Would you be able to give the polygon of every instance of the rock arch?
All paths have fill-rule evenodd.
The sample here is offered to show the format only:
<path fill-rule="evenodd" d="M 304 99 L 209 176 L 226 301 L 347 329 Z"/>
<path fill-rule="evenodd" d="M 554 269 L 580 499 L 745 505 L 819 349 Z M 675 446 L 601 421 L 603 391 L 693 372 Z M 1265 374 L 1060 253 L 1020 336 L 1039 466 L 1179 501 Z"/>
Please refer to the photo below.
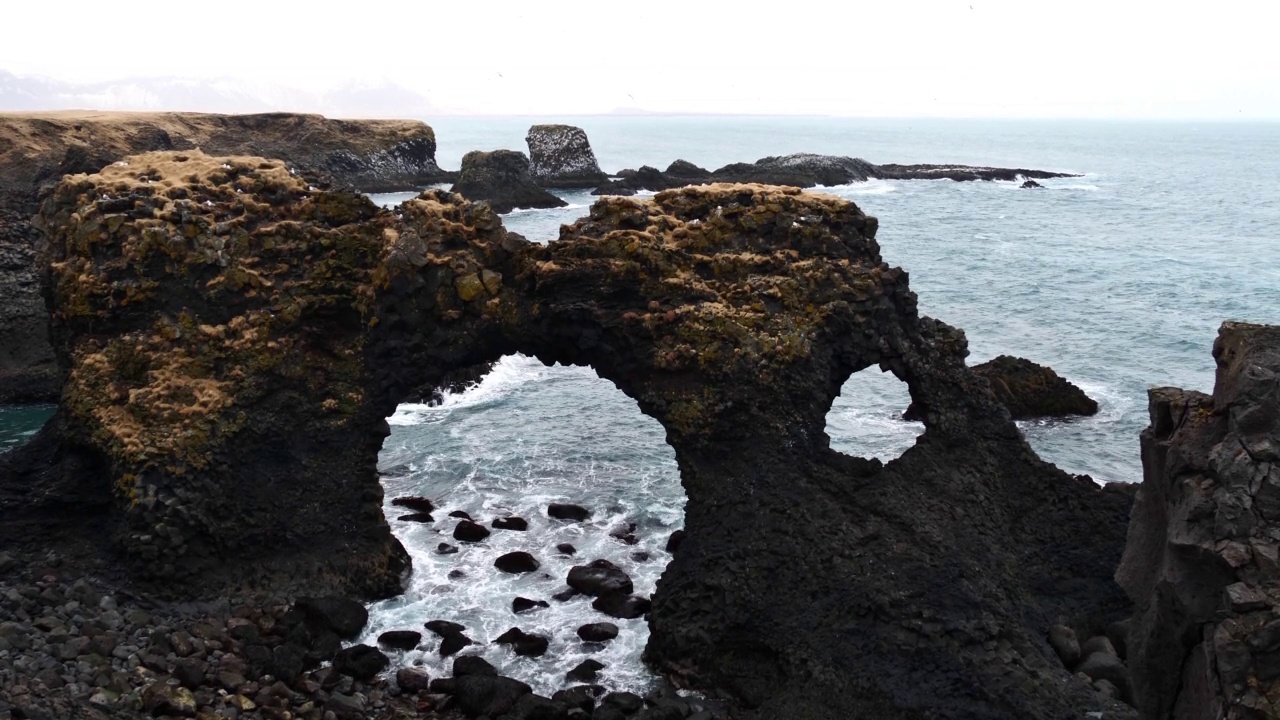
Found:
<path fill-rule="evenodd" d="M 1128 498 L 1073 480 L 1035 457 L 984 382 L 966 369 L 964 333 L 919 314 L 904 271 L 884 264 L 874 237 L 876 223 L 850 202 L 789 188 L 716 184 L 668 191 L 646 200 L 606 198 L 550 245 L 536 245 L 505 231 L 490 207 L 432 191 L 391 211 L 292 174 L 278 161 L 158 152 L 64 182 L 44 202 L 40 220 L 51 241 L 49 284 L 56 346 L 68 377 L 58 418 L 24 458 L 60 448 L 61 470 L 19 470 L 4 490 L 53 519 L 59 496 L 102 496 L 118 548 L 140 579 L 189 596 L 247 589 L 276 593 L 344 590 L 370 597 L 394 593 L 408 564 L 382 516 L 375 461 L 391 409 L 411 388 L 518 350 L 549 362 L 592 366 L 665 426 L 688 498 L 685 540 L 657 586 L 646 659 L 673 682 L 727 696 L 758 717 L 1060 717 L 1093 708 L 1124 712 L 1059 666 L 1043 635 L 1057 619 L 1114 616 L 1126 603 L 1110 578 L 1122 549 Z M 833 452 L 823 429 L 832 401 L 850 375 L 877 364 L 906 382 L 927 429 L 920 442 L 890 467 Z M 102 473 L 78 472 L 70 458 L 88 458 Z"/>

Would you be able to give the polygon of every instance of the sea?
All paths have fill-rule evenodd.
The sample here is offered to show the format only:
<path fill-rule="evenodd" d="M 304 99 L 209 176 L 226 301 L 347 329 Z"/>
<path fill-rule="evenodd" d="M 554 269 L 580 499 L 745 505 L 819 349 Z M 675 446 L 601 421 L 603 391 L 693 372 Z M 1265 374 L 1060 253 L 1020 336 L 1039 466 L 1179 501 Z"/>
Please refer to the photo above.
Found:
<path fill-rule="evenodd" d="M 878 239 L 886 262 L 907 270 L 922 313 L 966 330 L 972 365 L 1006 353 L 1049 365 L 1100 403 L 1096 417 L 1019 422 L 1031 446 L 1046 460 L 1102 483 L 1141 481 L 1138 435 L 1147 424 L 1147 389 L 1168 385 L 1210 391 L 1213 381 L 1212 343 L 1222 320 L 1280 323 L 1280 123 L 1213 122 L 1019 121 L 754 117 L 599 116 L 575 117 L 428 118 L 437 133 L 439 164 L 454 169 L 470 149 L 526 149 L 524 137 L 531 123 L 564 122 L 585 129 L 603 170 L 667 165 L 678 157 L 707 168 L 797 152 L 850 155 L 876 163 L 957 163 L 1064 171 L 1081 176 L 1042 181 L 1043 189 L 1022 189 L 1014 182 L 872 181 L 817 189 L 849 200 L 880 221 Z M 628 572 L 639 594 L 651 593 L 669 558 L 667 539 L 682 524 L 684 497 L 676 464 L 661 427 L 622 392 L 588 368 L 553 366 L 519 355 L 504 357 L 476 387 L 446 396 L 440 405 L 405 403 L 394 412 L 380 458 L 389 522 L 414 559 L 414 570 L 405 594 L 373 605 L 363 641 L 373 644 L 384 630 L 417 629 L 425 635 L 418 650 L 391 652 L 394 666 L 419 664 L 434 675 L 448 675 L 452 660 L 438 657 L 438 639 L 422 625 L 437 618 L 461 623 L 476 644 L 467 648 L 546 695 L 570 684 L 564 674 L 589 657 L 606 664 L 596 681 L 610 689 L 644 692 L 657 682 L 640 659 L 648 632 L 645 620 L 613 620 L 592 609 L 588 598 L 554 601 L 571 566 L 603 557 Z M 900 419 L 910 399 L 901 381 L 872 367 L 851 377 L 826 418 L 832 446 L 843 452 L 890 461 L 912 446 L 923 426 Z M 555 240 L 562 225 L 583 217 L 595 198 L 585 191 L 563 191 L 564 209 L 515 211 L 504 216 L 505 227 L 539 243 Z M 457 509 L 484 523 L 511 514 L 528 520 L 527 531 L 496 530 L 483 544 L 457 543 L 451 537 Z M 19 443 L 47 418 L 51 408 L 0 408 L 0 448 Z M 544 657 L 521 658 L 491 642 L 512 626 L 550 638 Z M 405 495 L 426 495 L 440 507 L 431 524 L 406 521 L 390 500 Z M 541 562 L 538 571 L 516 576 L 494 569 L 496 557 L 521 549 Z M 587 644 L 574 633 L 580 624 L 610 621 L 620 628 L 615 641 Z M 551 502 L 576 502 L 592 512 L 586 522 L 553 521 L 545 511 Z M 550 607 L 517 616 L 510 605 L 516 596 L 547 601 Z M 413 193 L 372 196 L 391 207 Z M 635 545 L 611 536 L 634 525 Z M 457 554 L 436 553 L 445 542 L 461 547 Z M 572 556 L 555 549 L 564 542 L 576 547 Z"/>

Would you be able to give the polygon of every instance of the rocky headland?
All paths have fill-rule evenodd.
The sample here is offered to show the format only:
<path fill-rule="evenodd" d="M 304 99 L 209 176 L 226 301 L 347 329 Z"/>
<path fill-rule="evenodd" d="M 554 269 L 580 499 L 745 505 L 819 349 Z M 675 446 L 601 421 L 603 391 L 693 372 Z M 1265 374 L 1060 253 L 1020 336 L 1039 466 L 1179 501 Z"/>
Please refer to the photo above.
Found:
<path fill-rule="evenodd" d="M 325 175 L 334 182 L 368 192 L 415 189 L 451 179 L 454 174 L 440 170 L 435 161 L 436 142 L 432 128 L 418 121 L 374 120 L 337 120 L 302 114 L 223 115 L 191 113 L 121 113 L 68 111 L 21 114 L 0 113 L 0 336 L 6 340 L 0 348 L 0 403 L 55 401 L 59 383 L 53 375 L 53 354 L 47 338 L 47 312 L 39 292 L 36 261 L 40 236 L 26 221 L 36 212 L 38 191 L 67 174 L 92 173 L 131 154 L 156 150 L 188 150 L 196 148 L 219 155 L 260 155 L 284 159 L 291 167 Z"/>
<path fill-rule="evenodd" d="M 525 139 L 529 150 L 530 171 L 537 184 L 545 188 L 594 188 L 608 181 L 608 177 L 600 168 L 583 129 L 574 126 L 555 124 L 532 125 Z"/>
<path fill-rule="evenodd" d="M 1049 640 L 1055 625 L 1091 638 L 1130 614 L 1131 603 L 1112 578 L 1123 549 L 1131 495 L 1065 474 L 1035 456 L 986 382 L 966 367 L 964 333 L 919 313 L 904 272 L 882 261 L 874 220 L 846 200 L 762 185 L 700 185 L 637 199 L 604 198 L 552 243 L 540 246 L 505 231 L 491 205 L 431 191 L 390 211 L 261 157 L 210 157 L 194 151 L 151 153 L 62 181 L 43 201 L 38 221 L 49 242 L 47 282 L 57 360 L 67 378 L 58 414 L 31 442 L 0 457 L 0 537 L 21 577 L 39 577 L 41 559 L 56 551 L 78 574 L 104 576 L 161 607 L 231 596 L 254 608 L 297 608 L 298 598 L 334 595 L 366 599 L 397 593 L 411 568 L 382 513 L 376 459 L 394 406 L 421 386 L 514 352 L 596 369 L 666 428 L 688 497 L 684 532 L 652 598 L 616 598 L 617 612 L 649 612 L 648 664 L 668 681 L 727 701 L 735 717 L 1029 718 L 1132 717 L 1134 712 L 1065 665 Z M 823 428 L 832 400 L 852 374 L 875 366 L 904 380 L 926 428 L 918 444 L 889 464 L 833 452 Z M 465 700 L 509 691 L 526 707 L 556 700 L 521 694 L 510 679 L 455 679 L 437 688 L 469 716 L 507 713 Z M 354 649 L 332 665 L 363 683 L 384 666 L 373 651 Z M 165 654 L 165 687 L 184 684 Z M 651 711 L 645 717 L 685 717 L 695 708 Z M 301 674 L 278 681 L 297 693 Z"/>
<path fill-rule="evenodd" d="M 461 194 L 471 201 L 486 201 L 495 213 L 506 213 L 517 208 L 552 208 L 566 206 L 566 202 L 541 187 L 531 173 L 529 160 L 522 152 L 507 150 L 469 152 L 463 157 L 458 178 L 452 187 L 453 192 Z"/>

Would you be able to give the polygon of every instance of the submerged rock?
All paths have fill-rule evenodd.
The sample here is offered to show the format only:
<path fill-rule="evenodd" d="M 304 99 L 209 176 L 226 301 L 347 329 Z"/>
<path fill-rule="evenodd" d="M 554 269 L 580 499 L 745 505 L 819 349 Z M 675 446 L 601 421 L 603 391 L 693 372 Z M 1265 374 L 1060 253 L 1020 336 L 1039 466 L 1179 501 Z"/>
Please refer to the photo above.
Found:
<path fill-rule="evenodd" d="M 507 150 L 498 150 L 490 152 L 473 151 L 464 155 L 458 179 L 451 191 L 461 194 L 471 201 L 487 201 L 496 213 L 506 213 L 517 208 L 552 208 L 566 206 L 566 202 L 539 187 L 530 173 L 529 162 L 523 153 Z"/>
<path fill-rule="evenodd" d="M 567 125 L 545 124 L 531 126 L 525 139 L 529 150 L 530 172 L 536 184 L 546 188 L 593 188 L 608 179 L 600 169 L 585 133 L 581 128 Z"/>

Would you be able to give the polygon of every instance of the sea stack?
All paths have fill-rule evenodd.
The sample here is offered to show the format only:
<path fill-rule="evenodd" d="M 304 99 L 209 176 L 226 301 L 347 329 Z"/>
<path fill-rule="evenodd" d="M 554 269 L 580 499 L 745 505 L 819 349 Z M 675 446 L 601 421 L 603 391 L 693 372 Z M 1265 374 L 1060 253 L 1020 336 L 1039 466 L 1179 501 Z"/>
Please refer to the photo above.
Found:
<path fill-rule="evenodd" d="M 495 212 L 506 213 L 517 208 L 552 208 L 566 206 L 566 202 L 538 186 L 531 175 L 529 159 L 522 153 L 509 150 L 497 150 L 492 152 L 472 151 L 463 156 L 459 179 L 451 190 L 473 201 L 487 201 Z"/>
<path fill-rule="evenodd" d="M 598 186 L 608 181 L 608 176 L 600 169 L 585 132 L 579 127 L 557 124 L 533 125 L 529 130 L 526 139 L 529 150 L 531 173 L 539 186 L 546 188 L 589 188 Z"/>

